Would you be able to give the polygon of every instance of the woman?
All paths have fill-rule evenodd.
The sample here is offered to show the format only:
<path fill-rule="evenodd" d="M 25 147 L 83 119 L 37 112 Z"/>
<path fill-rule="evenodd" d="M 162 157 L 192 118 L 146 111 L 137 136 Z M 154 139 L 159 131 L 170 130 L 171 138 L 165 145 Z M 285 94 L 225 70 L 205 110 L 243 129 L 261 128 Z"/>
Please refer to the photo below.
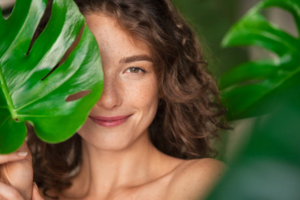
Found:
<path fill-rule="evenodd" d="M 104 75 L 104 89 L 101 97 L 90 113 L 89 117 L 79 131 L 71 139 L 59 144 L 47 144 L 41 141 L 32 132 L 28 138 L 28 149 L 26 141 L 17 152 L 6 156 L 0 156 L 1 171 L 0 196 L 5 199 L 52 199 L 69 200 L 73 199 L 88 200 L 92 199 L 119 200 L 133 199 L 142 200 L 146 199 L 163 200 L 203 199 L 221 174 L 225 165 L 211 158 L 214 152 L 210 140 L 218 136 L 218 129 L 228 127 L 220 120 L 225 111 L 219 102 L 219 95 L 215 81 L 205 69 L 207 63 L 203 60 L 201 49 L 195 33 L 168 0 L 75 0 L 86 19 L 86 23 L 93 33 L 99 45 Z M 39 187 L 41 197 L 36 187 L 31 185 L 34 180 Z M 47 13 L 43 21 L 47 21 Z"/>

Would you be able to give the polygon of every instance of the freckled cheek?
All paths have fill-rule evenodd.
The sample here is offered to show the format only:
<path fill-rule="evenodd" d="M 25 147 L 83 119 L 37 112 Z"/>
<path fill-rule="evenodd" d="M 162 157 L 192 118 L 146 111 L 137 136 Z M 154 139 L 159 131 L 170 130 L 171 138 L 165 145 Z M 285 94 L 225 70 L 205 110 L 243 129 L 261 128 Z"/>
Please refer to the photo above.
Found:
<path fill-rule="evenodd" d="M 133 106 L 137 108 L 144 108 L 146 109 L 150 107 L 155 104 L 158 99 L 158 94 L 157 89 L 158 91 L 156 84 L 151 81 L 146 81 L 137 83 L 131 82 L 126 88 L 124 92 L 126 100 L 125 101 Z"/>

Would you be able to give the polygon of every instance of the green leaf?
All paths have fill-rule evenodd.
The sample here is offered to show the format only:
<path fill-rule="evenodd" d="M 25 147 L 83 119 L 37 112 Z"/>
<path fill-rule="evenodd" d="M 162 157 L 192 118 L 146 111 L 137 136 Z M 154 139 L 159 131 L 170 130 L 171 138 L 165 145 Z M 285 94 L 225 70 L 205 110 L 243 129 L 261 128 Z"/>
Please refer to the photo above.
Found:
<path fill-rule="evenodd" d="M 206 200 L 272 200 L 300 200 L 299 188 L 300 182 L 300 150 L 299 146 L 300 136 L 300 129 L 298 124 L 300 120 L 300 106 L 299 102 L 300 96 L 300 85 L 295 85 L 289 89 L 279 94 L 276 101 L 271 101 L 269 107 L 273 110 L 272 114 L 262 117 L 258 117 L 254 127 L 252 131 L 250 139 L 246 146 L 240 149 L 237 157 L 229 166 L 227 171 L 220 181 Z"/>
<path fill-rule="evenodd" d="M 228 88 L 244 84 L 246 84 L 249 82 L 256 82 L 260 80 L 265 80 L 263 79 L 267 76 L 273 75 L 274 71 L 279 69 L 275 61 L 273 60 L 259 60 L 261 61 L 249 62 L 241 65 L 225 73 L 222 78 L 219 82 L 219 87 L 221 90 L 225 90 Z"/>
<path fill-rule="evenodd" d="M 248 46 L 250 45 L 259 47 L 275 53 L 277 57 L 272 60 L 259 60 L 240 65 L 230 70 L 221 77 L 219 84 L 223 97 L 223 102 L 228 108 L 228 112 L 227 116 L 229 120 L 233 120 L 245 118 L 268 113 L 268 110 L 261 110 L 265 103 L 262 99 L 266 100 L 273 97 L 275 93 L 286 88 L 289 79 L 299 74 L 300 39 L 294 37 L 282 30 L 277 26 L 266 20 L 259 12 L 263 9 L 275 6 L 287 10 L 293 15 L 298 26 L 298 30 L 300 30 L 300 4 L 298 0 L 266 0 L 259 3 L 246 14 L 230 31 L 223 40 L 222 45 L 226 47 L 233 46 Z"/>
<path fill-rule="evenodd" d="M 6 21 L 0 15 L 0 79 L 1 83 L 0 96 L 0 154 L 13 153 L 23 142 L 26 135 L 26 129 L 25 122 L 32 124 L 38 137 L 46 142 L 55 143 L 63 141 L 71 137 L 84 123 L 90 111 L 101 95 L 103 86 L 103 75 L 98 46 L 94 37 L 85 24 L 85 20 L 72 0 L 54 0 L 49 22 L 28 53 L 33 35 L 44 13 L 47 2 L 46 0 L 18 0 L 10 17 Z M 82 31 L 79 43 L 70 54 L 66 60 L 57 67 L 67 51 Z M 87 96 L 71 101 L 65 101 L 69 96 L 83 91 L 91 91 Z"/>

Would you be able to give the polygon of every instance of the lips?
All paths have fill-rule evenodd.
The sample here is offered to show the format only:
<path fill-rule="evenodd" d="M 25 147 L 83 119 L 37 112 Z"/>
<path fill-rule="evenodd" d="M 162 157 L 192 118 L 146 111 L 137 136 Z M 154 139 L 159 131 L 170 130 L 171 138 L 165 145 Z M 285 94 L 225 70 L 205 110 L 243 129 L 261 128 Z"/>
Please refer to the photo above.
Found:
<path fill-rule="evenodd" d="M 121 124 L 122 124 L 127 121 L 127 119 L 132 115 L 127 115 L 125 116 L 117 116 L 111 117 L 95 116 L 89 116 L 95 123 L 101 126 L 108 127 L 112 127 L 117 126 Z"/>

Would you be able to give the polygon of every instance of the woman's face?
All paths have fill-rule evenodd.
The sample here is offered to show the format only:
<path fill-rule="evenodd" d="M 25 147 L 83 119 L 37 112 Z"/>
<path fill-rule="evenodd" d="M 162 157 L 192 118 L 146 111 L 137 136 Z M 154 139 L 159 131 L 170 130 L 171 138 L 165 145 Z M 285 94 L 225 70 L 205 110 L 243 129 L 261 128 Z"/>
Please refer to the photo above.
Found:
<path fill-rule="evenodd" d="M 115 20 L 104 15 L 89 14 L 85 16 L 87 24 L 90 29 L 95 36 L 99 46 L 102 62 L 102 66 L 104 74 L 104 86 L 102 96 L 91 111 L 88 119 L 78 132 L 85 141 L 96 148 L 106 150 L 118 150 L 123 149 L 129 146 L 141 136 L 146 134 L 148 128 L 155 116 L 158 104 L 158 90 L 157 79 L 151 59 L 150 49 L 143 43 L 135 40 L 123 31 L 120 28 Z M 122 119 L 117 120 L 111 116 L 119 118 L 120 115 Z M 91 119 L 97 117 L 101 120 Z M 124 119 L 127 115 L 129 117 Z"/>

